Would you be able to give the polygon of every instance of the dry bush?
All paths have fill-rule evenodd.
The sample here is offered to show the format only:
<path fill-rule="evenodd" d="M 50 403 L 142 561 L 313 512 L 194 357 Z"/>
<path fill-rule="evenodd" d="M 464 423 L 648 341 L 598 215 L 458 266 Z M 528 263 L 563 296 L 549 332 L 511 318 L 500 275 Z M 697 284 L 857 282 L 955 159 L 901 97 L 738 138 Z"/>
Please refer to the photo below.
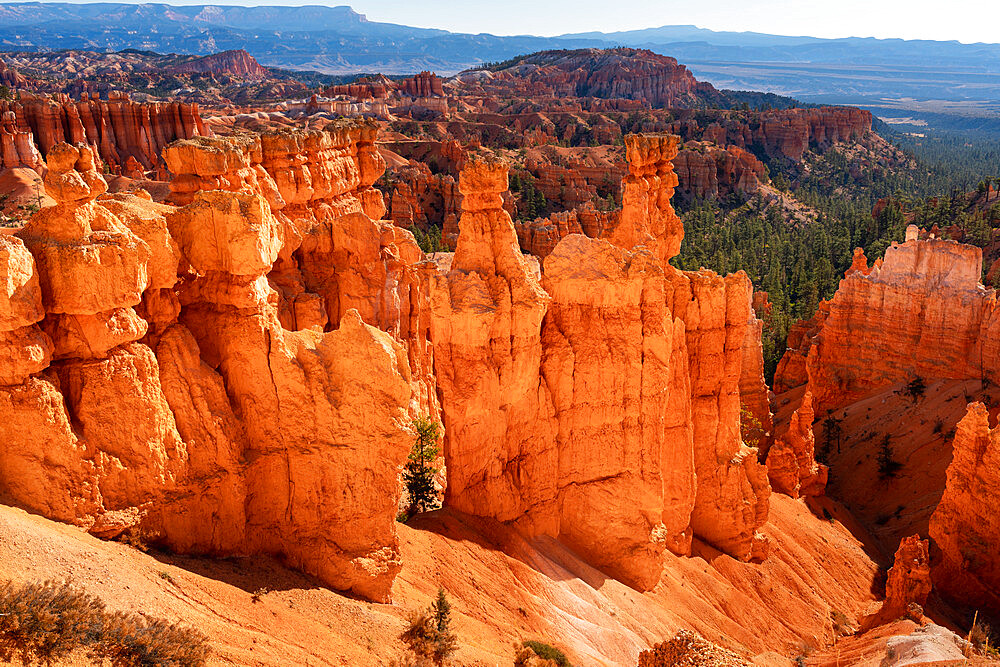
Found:
<path fill-rule="evenodd" d="M 68 583 L 47 582 L 15 584 L 11 582 L 0 582 L 0 660 L 19 660 L 25 665 L 35 663 L 50 665 L 77 650 L 85 650 L 90 658 L 99 664 L 106 660 L 114 667 L 195 667 L 204 664 L 210 650 L 206 636 L 195 629 L 182 627 L 160 619 L 148 618 L 132 613 L 108 612 L 100 599 L 75 589 Z"/>
<path fill-rule="evenodd" d="M 48 581 L 43 583 L 17 584 L 8 581 L 0 583 L 0 659 L 8 661 L 19 659 L 25 666 L 34 662 L 49 665 L 77 649 L 88 645 L 100 634 L 104 620 L 104 604 L 99 599 L 72 589 L 68 584 Z"/>
<path fill-rule="evenodd" d="M 156 618 L 147 618 L 134 614 L 118 612 L 106 616 L 106 621 L 101 638 L 89 653 L 94 659 L 108 660 L 113 667 L 172 667 L 204 665 L 209 653 L 209 647 L 206 636 L 195 629 L 185 627 Z"/>
<path fill-rule="evenodd" d="M 402 635 L 402 639 L 408 644 L 415 655 L 420 659 L 433 661 L 434 665 L 442 665 L 458 648 L 458 638 L 450 628 L 450 604 L 443 589 L 439 588 L 437 597 L 427 610 L 413 612 L 410 616 L 408 628 Z"/>

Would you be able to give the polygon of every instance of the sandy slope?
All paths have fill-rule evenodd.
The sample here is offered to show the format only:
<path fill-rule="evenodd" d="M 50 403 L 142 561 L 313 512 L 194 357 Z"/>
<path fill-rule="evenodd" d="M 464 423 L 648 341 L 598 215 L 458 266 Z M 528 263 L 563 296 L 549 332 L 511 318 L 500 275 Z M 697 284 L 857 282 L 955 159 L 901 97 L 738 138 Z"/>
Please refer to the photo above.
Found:
<path fill-rule="evenodd" d="M 831 641 L 830 611 L 836 608 L 854 619 L 873 598 L 871 590 L 878 569 L 843 523 L 816 517 L 804 503 L 775 495 L 766 532 L 772 540 L 772 556 L 762 565 L 741 564 L 705 549 L 692 559 L 669 557 L 663 578 L 654 592 L 640 594 L 584 564 L 558 543 L 546 539 L 528 542 L 504 528 L 447 512 L 432 513 L 400 528 L 405 566 L 395 585 L 392 606 L 357 601 L 328 590 L 266 558 L 211 560 L 142 552 L 117 543 L 102 542 L 74 528 L 6 507 L 0 507 L 0 576 L 20 580 L 68 579 L 104 599 L 111 608 L 135 610 L 192 624 L 211 636 L 217 664 L 264 665 L 386 665 L 406 651 L 399 637 L 409 610 L 425 606 L 441 584 L 453 600 L 462 648 L 456 657 L 460 665 L 511 664 L 513 642 L 535 637 L 564 648 L 576 663 L 586 665 L 634 665 L 639 651 L 685 627 L 698 630 L 711 640 L 750 656 L 760 654 L 761 664 L 785 664 L 806 645 L 821 646 Z M 826 501 L 815 509 L 818 516 L 845 517 L 843 510 Z M 264 586 L 269 591 L 255 604 L 250 594 Z"/>

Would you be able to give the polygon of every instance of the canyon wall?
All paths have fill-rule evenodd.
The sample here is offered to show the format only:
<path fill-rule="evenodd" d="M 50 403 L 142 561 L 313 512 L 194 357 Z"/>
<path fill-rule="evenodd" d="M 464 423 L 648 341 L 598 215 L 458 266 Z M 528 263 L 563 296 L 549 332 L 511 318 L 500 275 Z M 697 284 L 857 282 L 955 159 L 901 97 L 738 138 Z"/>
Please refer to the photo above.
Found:
<path fill-rule="evenodd" d="M 932 571 L 935 587 L 964 604 L 995 610 L 1000 609 L 1000 565 L 996 557 L 1000 549 L 1000 521 L 995 510 L 996 499 L 1000 496 L 1000 428 L 990 428 L 989 410 L 979 402 L 970 404 L 966 415 L 958 424 L 953 441 L 953 457 L 948 469 L 944 493 L 930 520 L 929 533 L 941 555 L 941 563 Z"/>
<path fill-rule="evenodd" d="M 756 191 L 760 182 L 766 174 L 766 167 L 751 153 L 736 146 L 731 145 L 724 148 L 709 142 L 688 142 L 674 160 L 679 182 L 678 190 L 688 198 L 713 199 L 733 193 L 751 194 Z"/>
<path fill-rule="evenodd" d="M 642 591 L 657 585 L 665 549 L 686 556 L 696 538 L 741 560 L 764 559 L 767 547 L 757 530 L 767 519 L 769 489 L 766 471 L 740 437 L 741 402 L 767 400 L 759 365 L 760 327 L 751 307 L 752 287 L 746 276 L 677 271 L 667 263 L 678 252 L 683 229 L 671 206 L 677 138 L 664 135 L 628 136 L 621 221 L 601 239 L 573 233 L 557 243 L 541 267 L 521 252 L 513 222 L 504 208 L 508 167 L 496 158 L 470 157 L 458 178 L 462 210 L 456 253 L 440 268 L 421 254 L 411 234 L 386 221 L 382 195 L 372 187 L 384 169 L 371 122 L 333 122 L 321 131 L 283 131 L 230 139 L 200 137 L 171 143 L 163 154 L 173 175 L 171 204 L 156 204 L 144 193 L 108 195 L 91 146 L 56 144 L 49 153 L 46 188 L 59 205 L 42 210 L 0 249 L 7 288 L 0 312 L 7 361 L 0 365 L 1 497 L 9 502 L 109 537 L 133 532 L 181 553 L 276 555 L 334 587 L 386 601 L 400 563 L 394 522 L 400 495 L 399 471 L 412 443 L 411 418 L 424 414 L 445 424 L 446 503 L 457 510 L 513 524 L 528 535 L 548 535 L 565 543 L 596 567 Z"/>
<path fill-rule="evenodd" d="M 126 94 L 111 92 L 108 101 L 92 100 L 86 97 L 74 103 L 65 94 L 46 97 L 23 93 L 17 101 L 0 101 L 0 113 L 3 119 L 1 140 L 3 165 L 39 167 L 38 153 L 46 155 L 58 142 L 83 143 L 90 146 L 111 173 L 122 173 L 131 162 L 133 169 L 150 170 L 162 165 L 159 152 L 173 140 L 210 135 L 199 114 L 197 104 L 171 103 L 138 103 L 130 101 Z"/>
<path fill-rule="evenodd" d="M 781 361 L 774 381 L 777 393 L 808 383 L 817 415 L 848 404 L 881 388 L 919 378 L 984 379 L 995 381 L 1000 370 L 1000 345 L 996 342 L 1000 324 L 995 294 L 979 285 L 982 260 L 980 248 L 937 239 L 914 239 L 887 247 L 882 263 L 865 272 L 863 258 L 858 255 L 833 298 L 822 305 L 816 319 L 796 326 L 789 336 L 789 349 Z"/>
<path fill-rule="evenodd" d="M 818 479 L 812 457 L 811 430 L 806 423 L 833 410 L 836 418 L 847 418 L 856 402 L 896 388 L 910 402 L 953 400 L 940 392 L 931 395 L 931 383 L 964 381 L 964 400 L 996 383 L 1000 365 L 997 338 L 1000 328 L 996 292 L 979 284 L 983 257 L 978 247 L 932 238 L 919 239 L 919 230 L 911 226 L 903 243 L 893 243 L 871 267 L 860 249 L 832 299 L 822 304 L 814 318 L 796 324 L 789 335 L 788 347 L 774 380 L 779 402 L 792 421 L 780 426 L 767 460 L 774 489 L 802 493 L 803 485 Z M 932 539 L 934 587 L 945 597 L 985 609 L 1000 609 L 1000 600 L 994 592 L 1000 581 L 994 562 L 1000 533 L 989 505 L 997 493 L 997 437 L 982 403 L 972 403 L 952 434 L 943 434 L 940 416 L 927 442 L 941 441 L 942 453 L 952 453 L 945 478 L 921 488 L 897 488 L 891 502 L 916 516 L 925 511 L 930 521 L 913 525 Z M 879 425 L 865 415 L 865 429 L 842 433 L 845 451 L 856 450 L 874 462 Z M 892 425 L 884 433 L 891 461 Z M 879 484 L 893 476 L 879 470 Z M 906 541 L 899 549 L 918 549 Z M 912 506 L 899 504 L 906 497 Z"/>

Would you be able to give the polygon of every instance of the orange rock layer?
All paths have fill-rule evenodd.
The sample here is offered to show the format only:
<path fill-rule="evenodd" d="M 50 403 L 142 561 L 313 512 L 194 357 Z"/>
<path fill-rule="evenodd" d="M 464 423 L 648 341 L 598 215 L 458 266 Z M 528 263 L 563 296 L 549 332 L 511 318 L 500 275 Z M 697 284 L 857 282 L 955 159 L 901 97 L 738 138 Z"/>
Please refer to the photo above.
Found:
<path fill-rule="evenodd" d="M 996 556 L 1000 549 L 1000 520 L 994 506 L 1000 492 L 1000 428 L 989 428 L 989 412 L 982 403 L 971 403 L 965 417 L 959 422 L 953 441 L 953 458 L 947 470 L 947 480 L 944 493 L 930 520 L 929 533 L 942 554 L 942 562 L 934 571 L 933 576 L 936 587 L 964 604 L 1000 610 L 1000 565 Z"/>
<path fill-rule="evenodd" d="M 130 101 L 126 94 L 111 92 L 108 102 L 85 98 L 75 103 L 63 94 L 49 98 L 23 94 L 18 101 L 0 101 L 0 114 L 3 118 L 3 130 L 0 134 L 0 154 L 4 166 L 24 165 L 38 168 L 37 153 L 46 154 L 57 144 L 63 142 L 87 144 L 112 173 L 122 173 L 130 161 L 146 171 L 161 166 L 160 151 L 173 140 L 210 135 L 199 114 L 197 104 L 169 103 L 138 103 Z"/>
<path fill-rule="evenodd" d="M 0 371 L 0 410 L 4 418 L 0 492 L 4 500 L 110 537 L 134 530 L 177 551 L 225 555 L 270 553 L 338 588 L 385 600 L 399 564 L 395 522 L 399 492 L 398 474 L 413 439 L 408 422 L 421 405 L 398 320 L 391 334 L 365 323 L 358 310 L 340 298 L 334 325 L 285 329 L 279 319 L 280 296 L 267 282 L 283 253 L 303 242 L 294 221 L 267 203 L 264 187 L 197 191 L 184 207 L 158 205 L 139 195 L 100 196 L 106 188 L 89 147 L 57 144 L 49 154 L 46 187 L 59 205 L 39 211 L 16 237 L 5 237 L 2 258 L 9 289 L 1 306 L 5 363 Z M 330 238 L 332 226 L 379 262 L 421 257 L 409 234 L 363 215 L 363 200 L 378 196 L 357 185 L 351 214 L 335 215 L 318 205 L 313 212 L 313 236 Z M 351 157 L 352 165 L 338 164 L 359 183 L 377 179 L 378 165 L 358 155 L 366 128 L 338 126 L 324 140 Z M 366 320 L 386 322 L 394 313 L 348 283 L 344 290 L 364 303 Z M 195 149 L 172 149 L 201 166 L 218 159 L 222 146 L 197 143 Z M 334 263 L 319 238 L 302 265 Z M 391 272 L 375 290 L 387 296 L 404 276 Z M 380 278 L 355 261 L 341 267 L 346 283 L 351 267 L 372 281 Z M 315 135 L 276 137 L 276 143 L 324 141 Z M 294 305 L 323 302 L 315 292 Z M 230 145 L 226 158 L 239 157 L 241 145 Z M 347 188 L 352 179 L 334 175 Z"/>

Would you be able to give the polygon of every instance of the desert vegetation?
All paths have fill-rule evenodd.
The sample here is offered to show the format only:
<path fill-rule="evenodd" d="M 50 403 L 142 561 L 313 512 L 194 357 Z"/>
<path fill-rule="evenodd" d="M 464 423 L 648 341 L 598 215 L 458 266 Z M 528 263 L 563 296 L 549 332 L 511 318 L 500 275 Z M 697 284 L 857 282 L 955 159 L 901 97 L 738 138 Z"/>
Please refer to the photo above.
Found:
<path fill-rule="evenodd" d="M 207 637 L 198 630 L 161 619 L 133 613 L 109 611 L 101 599 L 76 589 L 71 583 L 54 581 L 21 583 L 0 582 L 0 659 L 25 665 L 52 665 L 71 656 L 78 660 L 84 656 L 96 665 L 108 664 L 114 667 L 193 667 L 204 664 L 210 652 Z"/>

